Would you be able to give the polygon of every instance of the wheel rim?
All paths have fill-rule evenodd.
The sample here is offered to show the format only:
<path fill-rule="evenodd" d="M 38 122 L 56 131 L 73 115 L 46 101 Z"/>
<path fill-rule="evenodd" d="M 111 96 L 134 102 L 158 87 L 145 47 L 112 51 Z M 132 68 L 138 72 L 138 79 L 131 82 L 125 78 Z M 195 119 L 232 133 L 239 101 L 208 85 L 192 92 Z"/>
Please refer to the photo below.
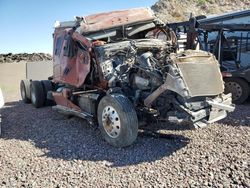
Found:
<path fill-rule="evenodd" d="M 102 122 L 104 129 L 109 136 L 113 138 L 117 138 L 119 135 L 121 131 L 121 124 L 119 116 L 116 110 L 111 106 L 108 106 L 104 108 L 102 114 Z"/>
<path fill-rule="evenodd" d="M 36 96 L 34 92 L 32 90 L 31 95 L 31 100 L 34 105 L 36 102 Z"/>
<path fill-rule="evenodd" d="M 227 93 L 232 93 L 232 100 L 234 101 L 239 99 L 242 95 L 243 91 L 242 92 L 242 87 L 240 86 L 241 85 L 235 82 L 226 82 L 225 87 L 226 94 Z"/>
<path fill-rule="evenodd" d="M 22 99 L 25 99 L 26 97 L 26 93 L 23 83 L 21 86 L 21 95 Z"/>

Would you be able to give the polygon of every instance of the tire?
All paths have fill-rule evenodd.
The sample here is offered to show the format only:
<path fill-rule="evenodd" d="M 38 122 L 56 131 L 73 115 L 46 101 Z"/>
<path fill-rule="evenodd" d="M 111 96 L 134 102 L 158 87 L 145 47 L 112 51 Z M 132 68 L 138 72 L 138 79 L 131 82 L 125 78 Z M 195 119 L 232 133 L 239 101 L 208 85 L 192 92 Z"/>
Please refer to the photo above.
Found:
<path fill-rule="evenodd" d="M 37 108 L 43 107 L 45 103 L 44 88 L 43 90 L 42 82 L 38 81 L 32 81 L 31 84 L 31 101 L 33 105 Z"/>
<path fill-rule="evenodd" d="M 111 95 L 107 95 L 103 97 L 98 105 L 98 109 L 97 113 L 99 126 L 102 135 L 107 142 L 113 146 L 118 147 L 125 147 L 130 145 L 136 140 L 138 133 L 138 121 L 136 112 L 133 106 L 127 97 L 121 94 L 113 94 Z"/>
<path fill-rule="evenodd" d="M 21 80 L 20 85 L 20 89 L 21 97 L 24 103 L 29 103 L 31 102 L 30 97 L 30 81 L 28 80 Z"/>
<path fill-rule="evenodd" d="M 240 78 L 226 78 L 224 79 L 225 83 L 225 93 L 232 93 L 232 99 L 233 103 L 237 104 L 241 104 L 245 102 L 249 95 L 250 90 L 249 85 L 246 81 Z"/>
<path fill-rule="evenodd" d="M 42 80 L 41 82 L 43 87 L 45 100 L 45 104 L 43 105 L 50 106 L 54 105 L 54 101 L 47 99 L 47 94 L 48 92 L 53 90 L 52 82 L 49 80 Z"/>

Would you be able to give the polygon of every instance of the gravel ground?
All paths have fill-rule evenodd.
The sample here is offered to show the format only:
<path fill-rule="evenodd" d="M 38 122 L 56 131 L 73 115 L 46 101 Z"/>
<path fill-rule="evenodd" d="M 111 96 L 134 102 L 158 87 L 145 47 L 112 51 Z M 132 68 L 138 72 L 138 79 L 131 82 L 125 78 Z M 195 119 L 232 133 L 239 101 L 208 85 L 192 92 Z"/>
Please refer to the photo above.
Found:
<path fill-rule="evenodd" d="M 59 115 L 49 107 L 36 109 L 31 105 L 27 105 L 20 102 L 9 102 L 2 110 L 2 117 L 3 134 L 0 140 L 0 187 L 141 187 L 250 187 L 250 103 L 239 107 L 226 119 L 205 129 L 193 131 L 181 126 L 176 130 L 177 125 L 151 125 L 150 130 L 158 130 L 158 134 L 151 134 L 141 131 L 135 144 L 125 149 L 119 149 L 109 146 L 102 138 L 98 129 L 94 126 L 88 125 L 85 121 L 75 117 L 68 119 Z"/>

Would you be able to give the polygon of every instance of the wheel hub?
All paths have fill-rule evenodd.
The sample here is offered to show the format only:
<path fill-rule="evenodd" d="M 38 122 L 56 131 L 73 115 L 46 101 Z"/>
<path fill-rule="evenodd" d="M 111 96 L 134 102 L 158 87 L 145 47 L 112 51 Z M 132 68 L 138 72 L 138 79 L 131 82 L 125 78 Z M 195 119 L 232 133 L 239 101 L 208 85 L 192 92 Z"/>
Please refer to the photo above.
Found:
<path fill-rule="evenodd" d="M 102 114 L 102 122 L 104 129 L 109 136 L 113 138 L 117 138 L 119 135 L 121 131 L 121 124 L 119 116 L 116 110 L 111 106 L 108 106 L 104 108 Z"/>
<path fill-rule="evenodd" d="M 241 97 L 243 92 L 241 87 L 238 83 L 234 82 L 226 82 L 225 87 L 225 92 L 228 93 L 232 93 L 232 99 L 233 101 L 237 100 Z"/>

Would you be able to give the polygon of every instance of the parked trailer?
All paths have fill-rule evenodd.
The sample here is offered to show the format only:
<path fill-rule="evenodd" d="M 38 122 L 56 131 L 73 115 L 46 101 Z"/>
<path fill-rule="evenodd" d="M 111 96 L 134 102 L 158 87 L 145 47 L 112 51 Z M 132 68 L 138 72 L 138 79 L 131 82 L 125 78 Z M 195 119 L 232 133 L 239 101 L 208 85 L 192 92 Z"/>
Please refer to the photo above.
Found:
<path fill-rule="evenodd" d="M 1 88 L 0 89 L 0 136 L 2 132 L 1 121 L 2 121 L 1 118 L 1 109 L 4 105 L 4 100 Z"/>

